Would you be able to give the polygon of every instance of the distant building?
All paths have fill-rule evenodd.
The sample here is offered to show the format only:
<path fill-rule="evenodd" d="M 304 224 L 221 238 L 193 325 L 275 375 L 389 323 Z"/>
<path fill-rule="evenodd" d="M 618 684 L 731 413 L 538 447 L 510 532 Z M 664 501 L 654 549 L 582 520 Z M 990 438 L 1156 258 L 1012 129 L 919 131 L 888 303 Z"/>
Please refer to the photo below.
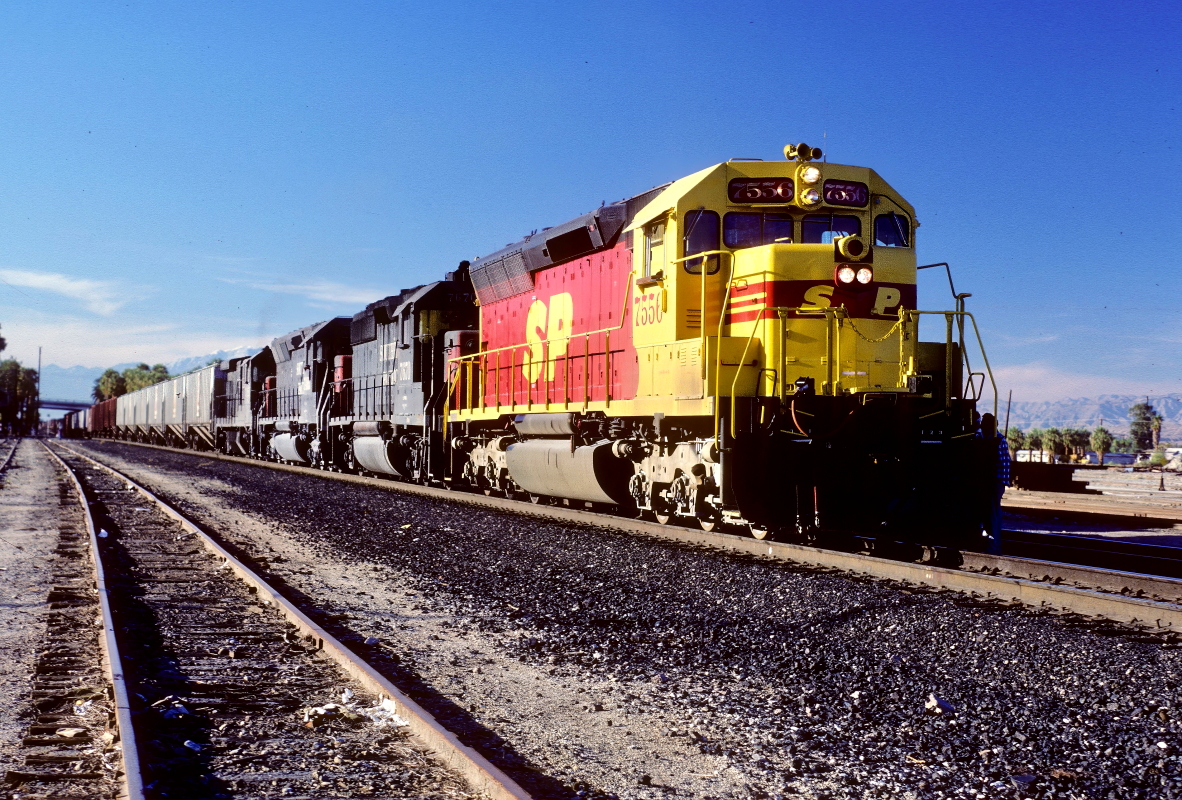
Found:
<path fill-rule="evenodd" d="M 1131 466 L 1137 463 L 1138 455 L 1131 453 L 1106 453 L 1104 459 L 1104 465 Z M 1090 451 L 1085 454 L 1087 459 L 1087 464 L 1099 464 L 1099 459 L 1096 453 Z"/>

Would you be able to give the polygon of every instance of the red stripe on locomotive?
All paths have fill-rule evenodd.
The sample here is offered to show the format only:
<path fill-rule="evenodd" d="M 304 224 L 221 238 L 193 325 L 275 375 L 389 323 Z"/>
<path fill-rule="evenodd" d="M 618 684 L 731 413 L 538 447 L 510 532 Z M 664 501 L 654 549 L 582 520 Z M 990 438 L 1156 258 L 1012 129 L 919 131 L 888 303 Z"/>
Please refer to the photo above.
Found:
<path fill-rule="evenodd" d="M 886 283 L 877 282 L 863 289 L 856 290 L 838 287 L 831 283 L 820 283 L 814 280 L 753 282 L 733 289 L 725 322 L 729 324 L 748 322 L 758 319 L 775 319 L 778 313 L 767 309 L 775 307 L 786 308 L 798 308 L 804 306 L 823 306 L 826 298 L 830 307 L 845 307 L 850 317 L 864 319 L 897 319 L 899 308 L 913 310 L 917 308 L 916 286 L 912 284 Z M 816 318 L 817 315 L 790 313 L 789 318 Z"/>

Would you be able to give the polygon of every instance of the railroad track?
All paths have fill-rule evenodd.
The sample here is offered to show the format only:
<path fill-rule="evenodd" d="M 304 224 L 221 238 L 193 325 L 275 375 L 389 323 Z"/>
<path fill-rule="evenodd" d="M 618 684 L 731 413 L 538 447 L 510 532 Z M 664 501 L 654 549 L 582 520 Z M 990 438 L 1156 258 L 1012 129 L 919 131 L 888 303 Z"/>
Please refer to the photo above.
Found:
<path fill-rule="evenodd" d="M 1004 534 L 1005 548 L 1008 555 L 1048 561 L 1060 562 L 1127 572 L 1182 579 L 1182 549 L 1176 547 L 1071 534 L 1030 531 L 1007 530 Z"/>
<path fill-rule="evenodd" d="M 362 659 L 341 644 L 208 535 L 128 477 L 65 446 L 48 446 L 86 500 L 86 523 L 96 561 L 96 578 L 117 727 L 103 741 L 121 743 L 125 795 L 133 799 L 150 795 L 181 797 L 297 795 L 307 797 L 406 796 L 528 798 L 519 786 L 477 752 L 464 745 Z M 46 772 L 10 775 L 10 782 L 28 785 L 66 780 Z"/>
<path fill-rule="evenodd" d="M 506 510 L 525 515 L 591 525 L 695 545 L 711 547 L 905 583 L 967 594 L 984 602 L 1018 604 L 1059 613 L 1095 617 L 1132 626 L 1171 638 L 1182 637 L 1182 582 L 1165 577 L 1033 558 L 966 553 L 961 569 L 880 558 L 789 543 L 763 541 L 726 533 L 702 531 L 556 505 L 545 505 L 343 473 L 331 472 L 302 466 L 230 457 L 208 452 L 197 453 L 134 443 L 138 446 L 207 459 L 225 460 L 301 475 L 371 486 L 480 507 Z"/>

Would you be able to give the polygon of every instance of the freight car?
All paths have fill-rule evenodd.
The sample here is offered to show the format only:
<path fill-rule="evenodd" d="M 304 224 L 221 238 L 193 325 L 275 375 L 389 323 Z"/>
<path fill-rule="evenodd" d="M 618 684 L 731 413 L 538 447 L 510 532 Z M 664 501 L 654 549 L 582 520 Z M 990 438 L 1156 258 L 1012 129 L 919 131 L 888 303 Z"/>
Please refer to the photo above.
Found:
<path fill-rule="evenodd" d="M 61 438 L 86 438 L 88 435 L 88 422 L 90 414 L 90 409 L 81 409 L 83 410 L 70 411 L 64 415 L 60 429 Z"/>
<path fill-rule="evenodd" d="M 656 519 L 745 529 L 758 538 L 783 535 L 821 543 L 860 535 L 881 542 L 901 540 L 957 549 L 996 543 L 998 499 L 1009 467 L 993 414 L 977 410 L 990 372 L 971 369 L 964 335 L 977 329 L 959 294 L 953 310 L 933 312 L 916 308 L 915 212 L 911 205 L 872 169 L 819 162 L 820 152 L 803 144 L 785 148 L 786 161 L 728 161 L 534 234 L 469 263 L 440 281 L 379 300 L 351 318 L 330 319 L 277 338 L 259 354 L 119 398 L 114 434 L 516 496 L 648 515 Z M 919 320 L 932 314 L 944 332 L 943 341 L 919 342 Z"/>
<path fill-rule="evenodd" d="M 92 406 L 88 415 L 87 425 L 89 436 L 94 437 L 117 437 L 124 438 L 116 425 L 117 409 L 120 398 L 111 398 L 100 402 Z M 130 398 L 125 402 L 133 402 L 135 398 Z"/>
<path fill-rule="evenodd" d="M 215 429 L 213 425 L 213 408 L 215 395 L 222 394 L 225 374 L 219 365 L 213 364 L 121 396 L 115 399 L 114 429 L 119 436 L 137 441 L 174 446 L 198 448 L 211 447 L 215 442 Z"/>

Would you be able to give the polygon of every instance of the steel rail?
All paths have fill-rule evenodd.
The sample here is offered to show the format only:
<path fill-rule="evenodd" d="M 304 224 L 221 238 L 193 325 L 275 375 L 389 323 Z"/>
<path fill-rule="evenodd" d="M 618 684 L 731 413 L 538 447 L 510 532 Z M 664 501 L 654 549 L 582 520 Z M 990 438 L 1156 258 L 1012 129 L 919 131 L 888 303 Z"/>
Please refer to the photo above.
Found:
<path fill-rule="evenodd" d="M 108 679 L 111 683 L 115 708 L 115 720 L 119 735 L 121 760 L 123 765 L 123 793 L 119 796 L 128 800 L 144 800 L 146 796 L 126 682 L 112 615 L 110 594 L 100 553 L 94 516 L 82 485 L 76 474 L 44 440 L 42 445 L 70 479 L 74 486 L 84 513 L 88 533 L 97 592 L 101 610 L 103 635 L 102 639 Z"/>
<path fill-rule="evenodd" d="M 1079 565 L 1131 571 L 1182 580 L 1182 548 L 1165 545 L 1067 533 L 1007 530 L 1002 533 L 1007 555 L 1017 555 L 1054 561 L 1066 561 Z"/>
<path fill-rule="evenodd" d="M 1182 607 L 1182 581 L 1172 578 L 1135 572 L 1098 568 L 1092 566 L 1050 561 L 1018 556 L 1002 556 L 980 553 L 965 553 L 962 570 L 1022 579 L 1044 584 L 1065 585 L 1123 597 L 1144 598 Z M 1182 628 L 1175 626 L 1173 630 L 1182 633 Z"/>
<path fill-rule="evenodd" d="M 439 755 L 446 764 L 464 777 L 475 791 L 483 793 L 494 800 L 531 800 L 531 796 L 511 778 L 474 749 L 460 742 L 456 736 L 387 679 L 299 609 L 260 576 L 240 561 L 207 533 L 157 496 L 125 474 L 70 447 L 62 445 L 64 449 L 124 481 L 185 529 L 195 535 L 208 550 L 225 560 L 235 574 L 263 597 L 270 600 L 303 635 L 314 640 L 319 648 L 360 684 L 380 698 L 392 700 L 396 707 L 396 713 L 408 720 L 410 734 Z M 171 448 L 159 448 L 175 452 Z"/>
<path fill-rule="evenodd" d="M 18 437 L 13 444 L 4 460 L 0 465 L 0 475 L 7 469 L 15 454 L 16 449 L 18 448 L 22 438 Z"/>
<path fill-rule="evenodd" d="M 528 516 L 606 528 L 688 544 L 760 556 L 815 567 L 830 568 L 861 575 L 975 595 L 999 601 L 1016 602 L 1038 609 L 1071 612 L 1159 630 L 1182 633 L 1182 601 L 1182 582 L 1154 576 L 1024 558 L 965 553 L 965 568 L 959 569 L 892 560 L 795 544 L 766 541 L 725 533 L 703 531 L 555 505 L 543 505 L 397 481 L 322 470 L 316 468 L 128 442 L 119 442 L 193 457 L 252 465 L 277 471 L 378 488 Z"/>

